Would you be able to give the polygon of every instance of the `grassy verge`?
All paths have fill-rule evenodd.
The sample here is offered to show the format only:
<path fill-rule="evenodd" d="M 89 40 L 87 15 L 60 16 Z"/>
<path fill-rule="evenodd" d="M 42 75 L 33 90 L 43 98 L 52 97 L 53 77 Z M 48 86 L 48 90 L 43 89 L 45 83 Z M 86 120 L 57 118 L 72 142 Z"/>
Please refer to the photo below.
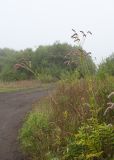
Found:
<path fill-rule="evenodd" d="M 25 80 L 25 81 L 8 82 L 0 82 L 0 93 L 14 92 L 19 91 L 26 91 L 24 90 L 28 91 L 26 90 L 30 91 L 34 89 L 42 90 L 44 89 L 48 89 L 50 87 L 56 85 L 53 83 L 41 83 L 40 81 L 36 80 L 28 80 L 30 81 Z"/>
<path fill-rule="evenodd" d="M 107 107 L 107 103 L 113 101 L 113 96 L 110 100 L 106 97 L 114 90 L 114 78 L 109 78 L 102 80 L 89 78 L 85 80 L 79 80 L 67 82 L 63 81 L 58 87 L 56 91 L 47 98 L 35 104 L 34 109 L 30 114 L 26 116 L 25 122 L 19 133 L 19 139 L 21 148 L 24 154 L 29 157 L 33 160 L 113 160 L 114 156 L 114 111 Z M 106 115 L 103 114 L 107 111 Z"/>

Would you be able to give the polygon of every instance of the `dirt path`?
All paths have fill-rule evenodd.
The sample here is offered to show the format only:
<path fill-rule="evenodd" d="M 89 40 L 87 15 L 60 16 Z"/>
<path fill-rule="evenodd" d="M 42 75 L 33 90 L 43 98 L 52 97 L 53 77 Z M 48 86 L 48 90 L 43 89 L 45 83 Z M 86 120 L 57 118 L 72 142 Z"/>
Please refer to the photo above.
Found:
<path fill-rule="evenodd" d="M 35 100 L 39 99 L 43 96 L 47 95 L 48 93 L 48 91 L 40 91 L 34 90 L 36 91 L 27 92 L 9 93 L 0 93 L 0 160 L 23 160 L 21 153 L 19 152 L 19 148 L 17 140 L 18 130 L 20 128 L 25 115 L 28 111 L 30 111 L 32 104 Z"/>

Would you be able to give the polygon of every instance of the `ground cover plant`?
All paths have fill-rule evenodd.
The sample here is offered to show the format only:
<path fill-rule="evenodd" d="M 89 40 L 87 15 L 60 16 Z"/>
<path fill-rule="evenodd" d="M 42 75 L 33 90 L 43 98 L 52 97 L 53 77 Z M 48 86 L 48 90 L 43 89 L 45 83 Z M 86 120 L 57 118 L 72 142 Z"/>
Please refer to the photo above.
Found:
<path fill-rule="evenodd" d="M 32 160 L 114 160 L 114 102 L 114 77 L 108 76 L 104 76 L 101 74 L 92 73 L 89 69 L 87 58 L 90 53 L 85 52 L 83 49 L 83 43 L 88 35 L 92 34 L 89 30 L 86 35 L 83 31 L 80 31 L 82 38 L 82 40 L 79 36 L 74 29 L 72 37 L 76 43 L 78 41 L 78 52 L 77 49 L 69 54 L 67 60 L 65 58 L 65 63 L 71 68 L 71 64 L 77 65 L 77 59 L 74 57 L 78 55 L 78 62 L 80 65 L 74 73 L 67 74 L 67 76 L 61 75 L 64 77 L 59 83 L 56 91 L 52 93 L 49 97 L 39 103 L 35 105 L 35 109 L 31 113 L 26 116 L 24 124 L 19 133 L 19 139 L 21 148 L 24 154 Z"/>

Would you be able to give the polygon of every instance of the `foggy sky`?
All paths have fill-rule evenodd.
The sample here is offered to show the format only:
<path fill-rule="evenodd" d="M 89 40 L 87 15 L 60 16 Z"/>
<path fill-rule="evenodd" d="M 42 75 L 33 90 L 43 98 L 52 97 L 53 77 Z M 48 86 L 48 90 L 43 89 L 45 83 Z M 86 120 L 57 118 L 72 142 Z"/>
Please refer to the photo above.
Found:
<path fill-rule="evenodd" d="M 101 61 L 103 57 L 104 58 L 111 54 L 114 50 L 114 0 L 0 0 L 0 48 L 6 47 L 16 49 L 18 50 L 26 48 L 33 48 L 37 46 L 42 45 L 51 44 L 58 40 L 58 41 L 63 42 L 67 42 L 73 45 L 73 41 L 70 37 L 72 33 L 72 27 L 77 31 L 81 30 L 86 31 L 91 30 L 94 36 L 88 37 L 84 46 L 87 51 L 91 51 L 93 54 L 93 58 L 96 57 L 97 59 L 97 63 Z"/>

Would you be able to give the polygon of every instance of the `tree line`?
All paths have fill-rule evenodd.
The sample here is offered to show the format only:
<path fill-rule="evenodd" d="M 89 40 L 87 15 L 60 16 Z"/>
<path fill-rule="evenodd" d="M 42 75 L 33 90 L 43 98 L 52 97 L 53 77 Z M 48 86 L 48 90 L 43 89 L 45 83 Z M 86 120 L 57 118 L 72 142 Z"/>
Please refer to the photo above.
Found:
<path fill-rule="evenodd" d="M 56 80 L 61 79 L 62 75 L 69 74 L 67 73 L 77 72 L 79 77 L 84 77 L 86 73 L 85 74 L 85 63 L 87 65 L 88 65 L 89 71 L 89 73 L 94 74 L 96 73 L 97 69 L 95 64 L 92 59 L 90 55 L 84 51 L 83 55 L 82 56 L 86 55 L 86 58 L 84 64 L 80 64 L 79 58 L 78 54 L 81 52 L 79 47 L 73 46 L 66 43 L 60 44 L 62 43 L 56 42 L 52 45 L 40 46 L 34 51 L 30 48 L 23 50 L 18 51 L 11 49 L 8 48 L 0 49 L 0 80 L 5 81 L 12 81 L 29 79 L 33 79 L 38 78 L 44 80 L 47 78 L 49 80 Z M 99 66 L 99 73 L 105 74 L 104 73 L 104 72 L 108 74 L 114 75 L 114 55 L 110 57 L 104 62 Z M 73 53 L 75 52 L 76 54 Z"/>

